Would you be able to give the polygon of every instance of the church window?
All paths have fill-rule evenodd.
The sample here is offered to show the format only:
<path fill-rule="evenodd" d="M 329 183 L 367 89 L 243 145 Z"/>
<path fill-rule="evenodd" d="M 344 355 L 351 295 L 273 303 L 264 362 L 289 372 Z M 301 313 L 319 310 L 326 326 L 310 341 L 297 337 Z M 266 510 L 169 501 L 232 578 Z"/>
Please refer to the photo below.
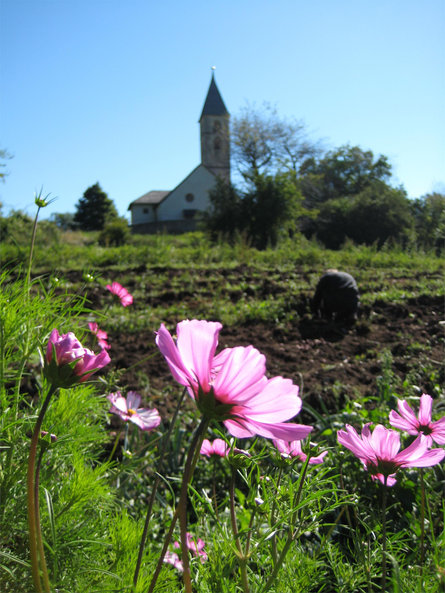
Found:
<path fill-rule="evenodd" d="M 194 199 L 194 194 L 191 193 L 187 193 L 185 197 L 186 201 L 188 202 L 192 202 Z"/>
<path fill-rule="evenodd" d="M 221 147 L 221 139 L 218 137 L 216 137 L 214 141 L 214 148 L 217 152 Z"/>

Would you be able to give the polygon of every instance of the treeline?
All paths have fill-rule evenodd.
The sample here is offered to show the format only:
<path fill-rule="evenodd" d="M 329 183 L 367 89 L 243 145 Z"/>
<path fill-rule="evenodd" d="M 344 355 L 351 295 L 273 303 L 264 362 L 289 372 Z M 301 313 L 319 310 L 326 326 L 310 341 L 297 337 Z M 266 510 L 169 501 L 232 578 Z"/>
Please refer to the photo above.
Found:
<path fill-rule="evenodd" d="M 402 186 L 396 187 L 391 184 L 392 168 L 386 156 L 378 156 L 357 146 L 346 145 L 324 153 L 319 145 L 308 140 L 304 125 L 298 122 L 284 120 L 268 107 L 263 113 L 246 108 L 240 117 L 234 119 L 232 126 L 232 157 L 241 182 L 227 186 L 220 182 L 211 194 L 211 208 L 204 218 L 204 227 L 214 239 L 224 237 L 231 241 L 241 233 L 254 246 L 260 249 L 276 245 L 280 238 L 302 233 L 309 238 L 315 238 L 328 248 L 338 249 L 348 240 L 361 244 L 381 246 L 390 240 L 403 245 L 415 244 L 426 249 L 443 250 L 445 238 L 445 194 L 433 193 L 411 201 Z"/>

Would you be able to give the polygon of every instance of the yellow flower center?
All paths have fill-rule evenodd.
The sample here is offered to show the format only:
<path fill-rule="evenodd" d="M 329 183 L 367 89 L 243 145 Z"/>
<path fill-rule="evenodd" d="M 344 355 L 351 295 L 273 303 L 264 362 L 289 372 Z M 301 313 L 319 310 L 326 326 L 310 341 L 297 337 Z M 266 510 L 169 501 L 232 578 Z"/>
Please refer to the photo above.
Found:
<path fill-rule="evenodd" d="M 136 414 L 136 411 L 130 408 L 127 411 L 127 412 L 129 416 L 134 416 L 132 415 Z"/>

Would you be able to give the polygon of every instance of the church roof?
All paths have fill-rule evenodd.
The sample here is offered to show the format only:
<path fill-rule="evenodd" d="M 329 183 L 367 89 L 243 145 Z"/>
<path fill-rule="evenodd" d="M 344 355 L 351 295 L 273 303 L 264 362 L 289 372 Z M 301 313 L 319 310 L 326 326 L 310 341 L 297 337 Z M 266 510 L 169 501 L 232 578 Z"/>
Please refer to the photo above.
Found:
<path fill-rule="evenodd" d="M 128 210 L 131 210 L 131 207 L 136 204 L 158 204 L 169 194 L 171 190 L 152 190 L 135 200 L 129 205 Z"/>
<path fill-rule="evenodd" d="M 212 78 L 207 95 L 199 121 L 201 121 L 202 117 L 206 115 L 229 115 L 223 100 L 218 89 L 214 79 L 214 75 L 212 73 Z"/>

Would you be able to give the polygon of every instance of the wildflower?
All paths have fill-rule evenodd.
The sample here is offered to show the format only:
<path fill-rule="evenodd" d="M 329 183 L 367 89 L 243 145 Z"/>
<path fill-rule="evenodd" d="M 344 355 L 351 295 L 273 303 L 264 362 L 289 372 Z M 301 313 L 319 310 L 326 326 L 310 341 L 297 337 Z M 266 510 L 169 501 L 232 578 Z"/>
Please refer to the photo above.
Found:
<path fill-rule="evenodd" d="M 99 347 L 106 350 L 110 349 L 111 346 L 109 345 L 107 341 L 108 337 L 107 332 L 98 328 L 98 324 L 95 322 L 90 322 L 88 323 L 90 331 L 96 336 Z"/>
<path fill-rule="evenodd" d="M 268 438 L 277 438 L 291 441 L 305 438 L 313 427 L 285 422 L 295 416 L 301 410 L 302 402 L 298 395 L 298 387 L 289 380 L 282 377 L 275 377 L 269 380 L 265 375 L 265 357 L 252 346 L 244 347 L 226 348 L 215 356 L 219 332 L 222 327 L 221 323 L 196 320 L 184 320 L 177 325 L 177 337 L 176 344 L 163 323 L 157 333 L 156 343 L 167 362 L 174 378 L 181 384 L 187 387 L 190 395 L 196 402 L 199 409 L 207 418 L 222 421 L 233 436 L 243 438 L 259 435 Z"/>
<path fill-rule="evenodd" d="M 445 417 L 444 417 L 432 423 L 432 404 L 433 400 L 431 396 L 427 394 L 423 394 L 420 398 L 419 412 L 417 417 L 412 409 L 405 400 L 397 400 L 397 404 L 400 414 L 393 410 L 390 412 L 389 419 L 390 424 L 394 427 L 407 432 L 411 435 L 416 435 L 423 434 L 427 438 L 429 447 L 433 445 L 433 441 L 439 445 L 445 445 Z"/>
<path fill-rule="evenodd" d="M 110 285 L 106 285 L 106 289 L 107 289 L 113 294 L 119 297 L 121 304 L 125 307 L 133 303 L 133 297 L 122 285 L 117 282 L 114 282 Z"/>
<path fill-rule="evenodd" d="M 235 454 L 239 454 L 244 455 L 250 457 L 250 453 L 245 450 L 237 448 L 236 447 L 232 449 L 223 439 L 217 438 L 212 443 L 208 439 L 204 439 L 201 446 L 200 453 L 208 457 L 214 456 L 227 457 L 231 451 Z"/>
<path fill-rule="evenodd" d="M 306 462 L 307 456 L 302 450 L 301 441 L 299 440 L 288 442 L 283 440 L 277 439 L 272 441 L 273 443 L 280 453 L 282 457 L 289 457 L 293 458 L 298 457 L 302 462 Z M 320 455 L 316 456 L 310 458 L 308 463 L 312 465 L 321 464 L 328 452 L 324 450 Z"/>
<path fill-rule="evenodd" d="M 230 450 L 229 446 L 223 439 L 217 438 L 212 443 L 208 439 L 204 439 L 201 446 L 200 453 L 205 456 L 210 457 L 214 455 L 222 457 L 227 457 Z"/>
<path fill-rule="evenodd" d="M 165 554 L 163 561 L 170 564 L 174 566 L 178 571 L 183 572 L 183 564 L 176 553 L 168 551 Z"/>
<path fill-rule="evenodd" d="M 107 365 L 110 361 L 110 357 L 106 351 L 102 350 L 100 354 L 96 355 L 90 350 L 83 347 L 72 331 L 60 336 L 57 329 L 52 329 L 47 347 L 43 372 L 49 381 L 56 387 L 68 388 L 76 383 L 83 382 L 89 379 L 94 372 Z"/>
<path fill-rule="evenodd" d="M 133 391 L 129 391 L 126 398 L 123 397 L 119 391 L 118 392 L 109 394 L 106 398 L 113 404 L 109 411 L 116 414 L 124 421 L 130 421 L 136 424 L 142 431 L 149 431 L 155 428 L 160 424 L 161 420 L 159 412 L 155 409 L 138 408 L 141 401 L 141 396 L 137 393 Z"/>
<path fill-rule="evenodd" d="M 337 435 L 339 443 L 351 450 L 362 462 L 365 468 L 371 473 L 371 477 L 391 486 L 396 482 L 395 473 L 399 468 L 408 467 L 428 467 L 439 463 L 445 455 L 445 450 L 439 449 L 428 450 L 428 440 L 424 435 L 420 435 L 405 449 L 399 452 L 400 446 L 400 437 L 398 432 L 388 429 L 381 425 L 376 425 L 372 433 L 368 423 L 363 427 L 361 437 L 352 426 L 346 424 L 346 430 L 339 430 Z"/>
<path fill-rule="evenodd" d="M 195 540 L 191 534 L 187 532 L 186 537 L 187 549 L 191 552 L 193 556 L 198 557 L 203 564 L 208 558 L 207 554 L 204 550 L 205 542 L 200 538 Z M 180 548 L 180 543 L 176 541 L 173 545 L 178 549 Z"/>

